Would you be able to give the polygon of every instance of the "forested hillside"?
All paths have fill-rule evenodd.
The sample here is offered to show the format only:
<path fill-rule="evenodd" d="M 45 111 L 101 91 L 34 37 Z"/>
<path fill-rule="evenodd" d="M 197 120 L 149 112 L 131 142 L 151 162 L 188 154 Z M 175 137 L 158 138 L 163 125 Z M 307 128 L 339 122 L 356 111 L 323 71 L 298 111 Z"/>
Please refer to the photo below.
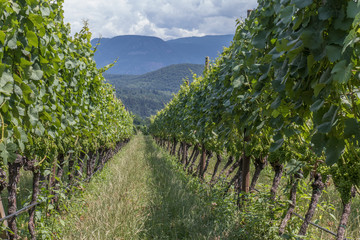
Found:
<path fill-rule="evenodd" d="M 191 83 L 193 74 L 202 75 L 205 66 L 198 64 L 176 64 L 142 75 L 128 75 L 106 74 L 104 75 L 108 82 L 114 86 L 118 97 L 120 97 L 127 109 L 136 114 L 144 118 L 156 114 L 157 111 L 163 108 L 165 104 L 169 102 L 172 97 L 172 93 L 177 92 L 185 79 L 189 79 Z"/>

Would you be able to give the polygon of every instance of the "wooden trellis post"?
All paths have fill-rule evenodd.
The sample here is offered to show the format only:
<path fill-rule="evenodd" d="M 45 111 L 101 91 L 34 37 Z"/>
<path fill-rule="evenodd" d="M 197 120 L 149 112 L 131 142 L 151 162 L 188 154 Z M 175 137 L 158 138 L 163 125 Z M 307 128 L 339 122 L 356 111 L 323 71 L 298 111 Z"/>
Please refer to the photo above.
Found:
<path fill-rule="evenodd" d="M 205 72 L 208 72 L 209 68 L 209 56 L 206 56 L 205 59 Z"/>
<path fill-rule="evenodd" d="M 0 217 L 2 218 L 6 217 L 5 211 L 3 205 L 1 197 L 0 198 Z M 4 232 L 0 232 L 0 238 L 2 239 L 6 239 L 8 238 L 7 235 L 6 231 L 2 231 Z M 6 219 L 5 221 L 4 219 L 3 224 L 6 228 L 8 227 L 8 223 Z"/>

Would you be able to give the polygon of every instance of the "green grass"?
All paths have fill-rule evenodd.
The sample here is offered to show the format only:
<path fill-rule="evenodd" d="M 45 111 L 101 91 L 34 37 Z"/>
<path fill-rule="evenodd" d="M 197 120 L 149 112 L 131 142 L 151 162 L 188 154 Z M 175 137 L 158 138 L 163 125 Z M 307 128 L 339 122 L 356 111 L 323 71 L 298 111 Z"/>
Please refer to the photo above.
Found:
<path fill-rule="evenodd" d="M 326 187 L 321 197 L 315 214 L 312 221 L 336 233 L 342 212 L 342 203 L 340 195 L 333 184 Z M 346 236 L 350 239 L 360 239 L 360 216 L 359 214 L 360 198 L 358 194 L 352 201 L 352 210 L 349 218 Z M 310 202 L 312 190 L 309 177 L 302 181 L 301 187 L 299 186 L 297 197 L 297 205 L 294 211 L 304 217 Z M 262 171 L 256 187 L 256 188 L 263 193 L 269 193 L 273 179 L 274 173 L 269 165 Z M 281 183 L 277 192 L 277 197 L 283 204 L 287 205 L 288 195 L 289 190 L 288 185 L 288 177 L 284 171 Z M 333 236 L 311 225 L 310 224 L 307 234 L 315 239 L 323 240 L 332 239 Z M 205 175 L 206 182 L 210 180 L 216 161 L 216 156 L 214 155 L 210 161 L 209 164 L 208 170 Z M 302 222 L 302 221 L 294 215 L 289 225 L 293 222 L 293 232 L 297 233 Z M 225 155 L 218 169 L 218 174 L 226 163 L 228 156 Z M 255 169 L 252 163 L 250 171 L 252 177 Z M 287 208 L 278 212 L 278 217 L 281 217 L 283 212 L 287 210 Z M 235 175 L 237 170 L 236 170 L 229 176 L 229 180 Z M 274 227 L 280 225 L 281 218 L 280 218 L 278 223 L 274 223 Z M 253 212 L 255 216 L 256 213 L 260 208 L 256 207 Z M 193 148 L 190 148 L 188 154 L 191 154 Z M 179 143 L 176 152 L 177 153 L 179 147 Z M 196 163 L 198 165 L 199 158 Z"/>
<path fill-rule="evenodd" d="M 150 154 L 148 160 L 151 166 L 153 179 L 150 183 L 154 190 L 153 203 L 150 210 L 151 213 L 145 224 L 145 230 L 142 234 L 142 239 L 217 239 L 229 233 L 234 226 L 229 221 L 233 216 L 229 215 L 227 219 L 223 214 L 219 214 L 215 207 L 216 196 L 210 194 L 203 188 L 199 187 L 199 182 L 186 176 L 183 172 L 179 171 L 182 168 L 172 159 L 166 154 L 161 154 L 159 150 L 153 146 L 153 142 L 147 139 L 147 150 Z"/>
<path fill-rule="evenodd" d="M 239 211 L 234 203 L 234 195 L 230 194 L 224 198 L 221 183 L 213 188 L 201 183 L 198 179 L 187 175 L 182 171 L 177 159 L 155 145 L 149 136 L 136 135 L 124 149 L 109 162 L 101 173 L 87 186 L 82 198 L 75 198 L 70 208 L 70 214 L 64 216 L 65 226 L 63 230 L 61 239 L 194 239 L 278 239 L 277 230 L 284 209 L 280 208 L 276 210 L 276 219 L 271 220 L 272 203 L 268 201 L 268 193 L 273 174 L 269 167 L 264 170 L 259 181 L 258 187 L 265 195 L 258 194 L 251 201 L 247 202 L 246 211 Z M 334 187 L 330 186 L 323 194 L 317 211 L 313 221 L 336 232 L 337 225 L 341 212 L 340 198 Z M 358 197 L 354 199 L 352 215 L 349 221 L 349 228 L 346 235 L 354 239 L 358 239 L 359 235 L 358 229 L 359 219 L 358 211 L 359 201 Z M 311 192 L 311 188 L 305 179 L 300 192 L 296 211 L 303 216 L 307 208 Z M 308 231 L 310 239 L 332 239 L 330 235 L 310 226 Z M 289 225 L 293 233 L 297 233 L 302 222 L 294 216 Z M 286 200 L 286 175 L 278 191 L 281 200 Z M 215 156 L 210 163 L 208 181 L 215 161 Z M 329 204 L 335 204 L 333 209 Z"/>
<path fill-rule="evenodd" d="M 64 217 L 66 227 L 63 229 L 61 239 L 201 239 L 227 239 L 237 228 L 236 213 L 234 204 L 224 202 L 223 198 L 211 193 L 207 189 L 200 187 L 198 180 L 190 178 L 180 171 L 175 170 L 180 168 L 169 155 L 160 150 L 148 136 L 136 135 L 124 149 L 109 162 L 101 173 L 95 177 L 87 187 L 82 200 L 75 201 L 70 208 L 71 213 Z"/>
<path fill-rule="evenodd" d="M 71 215 L 67 216 L 66 221 L 67 227 L 63 233 L 62 239 L 138 239 L 139 234 L 144 227 L 144 223 L 147 217 L 152 192 L 147 183 L 149 182 L 151 177 L 149 173 L 151 172 L 149 164 L 145 161 L 146 155 L 139 149 L 144 149 L 144 142 L 139 139 L 139 137 L 135 137 L 132 141 L 121 150 L 106 166 L 100 174 L 95 176 L 91 183 L 88 185 L 84 195 L 84 200 L 74 207 L 76 211 Z"/>

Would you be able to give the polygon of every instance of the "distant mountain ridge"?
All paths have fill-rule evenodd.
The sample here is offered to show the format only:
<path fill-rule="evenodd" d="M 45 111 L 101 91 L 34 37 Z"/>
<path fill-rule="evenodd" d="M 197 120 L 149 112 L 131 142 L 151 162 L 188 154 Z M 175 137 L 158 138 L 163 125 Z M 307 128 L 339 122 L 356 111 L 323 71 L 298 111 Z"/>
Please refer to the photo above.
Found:
<path fill-rule="evenodd" d="M 102 67 L 112 62 L 118 58 L 118 62 L 114 66 L 106 72 L 112 74 L 141 75 L 173 64 L 187 63 L 196 64 L 204 64 L 205 55 L 214 60 L 222 51 L 224 47 L 228 47 L 233 39 L 233 35 L 219 35 L 199 37 L 192 37 L 182 38 L 165 41 L 156 37 L 133 35 L 124 35 L 111 38 L 104 38 L 100 39 L 100 45 L 97 46 L 97 51 L 94 57 L 98 67 Z M 94 48 L 99 41 L 99 38 L 95 38 L 91 42 Z"/>

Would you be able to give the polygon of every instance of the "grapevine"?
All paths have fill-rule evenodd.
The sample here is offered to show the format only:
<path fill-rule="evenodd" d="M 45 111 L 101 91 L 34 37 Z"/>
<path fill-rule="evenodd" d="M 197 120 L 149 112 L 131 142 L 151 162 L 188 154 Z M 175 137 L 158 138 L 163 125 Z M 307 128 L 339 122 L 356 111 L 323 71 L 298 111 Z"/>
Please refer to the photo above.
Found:
<path fill-rule="evenodd" d="M 9 214 L 16 212 L 16 186 L 18 182 L 19 172 L 22 167 L 33 172 L 35 185 L 31 202 L 35 203 L 39 197 L 39 181 L 46 183 L 48 187 L 54 191 L 58 190 L 60 182 L 65 180 L 65 176 L 69 175 L 69 183 L 75 181 L 73 177 L 82 178 L 85 159 L 89 156 L 98 156 L 98 167 L 102 166 L 107 159 L 132 135 L 132 118 L 119 99 L 115 98 L 114 89 L 106 82 L 101 74 L 112 65 L 98 69 L 93 59 L 94 51 L 90 42 L 91 34 L 86 23 L 81 31 L 72 37 L 70 33 L 70 26 L 64 23 L 62 1 L 38 0 L 6 0 L 0 2 L 0 108 L 1 123 L 0 162 L 1 171 L 7 170 L 9 177 L 8 189 L 9 193 Z M 10 235 L 11 240 L 17 238 L 16 218 L 9 219 Z M 36 238 L 33 209 L 30 213 L 29 229 L 32 239 Z M 92 174 L 95 167 L 93 161 L 87 168 L 88 175 Z M 65 164 L 69 172 L 64 174 Z"/>
<path fill-rule="evenodd" d="M 230 47 L 225 49 L 203 77 L 195 77 L 191 85 L 184 84 L 170 103 L 153 118 L 150 130 L 156 139 L 168 141 L 185 141 L 190 144 L 202 144 L 205 148 L 218 154 L 225 152 L 230 155 L 243 160 L 250 156 L 253 162 L 266 158 L 272 165 L 279 180 L 284 166 L 296 166 L 287 173 L 294 174 L 300 170 L 314 181 L 313 185 L 314 191 L 312 204 L 316 206 L 319 196 L 314 193 L 322 190 L 324 182 L 330 175 L 341 195 L 344 206 L 348 206 L 354 196 L 354 187 L 360 187 L 359 169 L 359 103 L 359 42 L 360 4 L 353 1 L 319 0 L 273 0 L 269 1 L 259 0 L 259 5 L 244 22 L 239 20 L 233 42 Z M 337 239 L 344 239 L 344 224 L 339 224 Z M 307 223 L 304 223 L 298 234 L 306 235 Z M 310 220 L 315 208 L 309 207 L 306 217 Z M 274 200 L 277 187 L 275 181 L 271 193 Z"/>

